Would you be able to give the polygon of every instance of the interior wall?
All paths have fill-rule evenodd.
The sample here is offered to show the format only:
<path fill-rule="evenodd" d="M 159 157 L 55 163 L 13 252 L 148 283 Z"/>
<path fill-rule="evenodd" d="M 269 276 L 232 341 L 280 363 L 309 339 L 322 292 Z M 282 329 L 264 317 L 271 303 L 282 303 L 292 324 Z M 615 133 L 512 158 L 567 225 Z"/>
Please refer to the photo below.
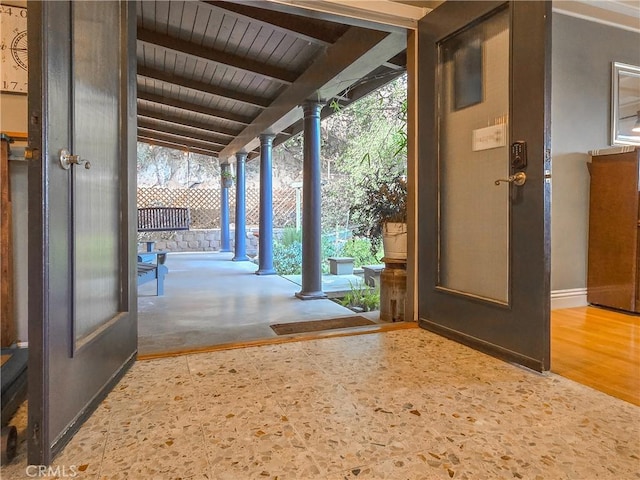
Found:
<path fill-rule="evenodd" d="M 18 341 L 27 341 L 28 313 L 27 278 L 27 178 L 27 162 L 12 159 L 9 163 L 10 182 L 12 205 L 14 268 L 15 320 L 17 324 L 17 335 Z M 0 93 L 0 132 L 14 132 L 27 133 L 27 95 L 22 95 Z M 16 142 L 10 145 L 13 151 L 17 151 L 16 147 L 25 146 L 25 142 Z"/>
<path fill-rule="evenodd" d="M 611 63 L 615 61 L 640 65 L 640 34 L 558 13 L 553 13 L 552 78 L 552 246 L 551 291 L 586 288 L 588 232 L 589 178 L 587 167 L 589 159 L 588 150 L 610 147 Z"/>
<path fill-rule="evenodd" d="M 18 341 L 27 341 L 28 313 L 27 278 L 27 186 L 27 162 L 13 160 L 9 162 L 12 206 L 14 263 L 14 286 L 17 332 Z M 0 132 L 27 133 L 27 95 L 0 92 Z M 22 7 L 26 7 L 26 1 L 7 1 L 3 0 L 2 4 Z M 25 146 L 26 142 L 15 142 L 11 147 Z"/>

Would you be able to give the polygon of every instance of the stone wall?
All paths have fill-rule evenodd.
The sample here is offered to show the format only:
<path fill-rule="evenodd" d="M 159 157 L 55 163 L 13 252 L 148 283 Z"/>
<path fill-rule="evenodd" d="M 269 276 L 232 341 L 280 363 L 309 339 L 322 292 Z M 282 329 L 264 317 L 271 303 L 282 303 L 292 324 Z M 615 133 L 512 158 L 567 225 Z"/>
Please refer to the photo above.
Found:
<path fill-rule="evenodd" d="M 200 230 L 194 229 L 195 230 L 166 232 L 146 232 L 138 237 L 140 242 L 155 241 L 155 250 L 178 252 L 215 251 L 219 251 L 221 243 L 220 238 L 220 229 L 204 229 Z M 246 229 L 246 248 L 247 254 L 252 256 L 257 254 L 258 246 L 258 238 L 254 233 L 258 231 L 256 228 Z M 230 246 L 233 251 L 235 242 L 235 233 L 234 229 L 230 229 Z M 281 233 L 281 229 L 274 229 L 274 235 L 275 239 Z M 140 246 L 139 251 L 145 250 L 143 246 Z"/>

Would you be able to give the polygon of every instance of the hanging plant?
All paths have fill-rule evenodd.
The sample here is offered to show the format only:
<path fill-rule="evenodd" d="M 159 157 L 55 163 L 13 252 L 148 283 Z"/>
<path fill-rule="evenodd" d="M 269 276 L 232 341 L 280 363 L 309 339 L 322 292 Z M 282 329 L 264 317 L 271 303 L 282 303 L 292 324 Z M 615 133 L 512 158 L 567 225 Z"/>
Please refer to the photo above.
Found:
<path fill-rule="evenodd" d="M 225 188 L 229 188 L 229 187 L 233 186 L 234 178 L 233 174 L 229 171 L 224 169 L 221 173 L 222 186 Z"/>

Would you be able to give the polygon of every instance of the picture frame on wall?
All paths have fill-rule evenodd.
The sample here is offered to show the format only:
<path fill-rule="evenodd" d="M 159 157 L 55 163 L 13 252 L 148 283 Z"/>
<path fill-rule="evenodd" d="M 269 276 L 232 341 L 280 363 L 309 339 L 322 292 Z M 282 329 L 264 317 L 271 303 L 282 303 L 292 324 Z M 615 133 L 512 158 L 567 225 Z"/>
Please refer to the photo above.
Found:
<path fill-rule="evenodd" d="M 616 62 L 612 62 L 611 96 L 611 145 L 640 145 L 640 66 Z"/>

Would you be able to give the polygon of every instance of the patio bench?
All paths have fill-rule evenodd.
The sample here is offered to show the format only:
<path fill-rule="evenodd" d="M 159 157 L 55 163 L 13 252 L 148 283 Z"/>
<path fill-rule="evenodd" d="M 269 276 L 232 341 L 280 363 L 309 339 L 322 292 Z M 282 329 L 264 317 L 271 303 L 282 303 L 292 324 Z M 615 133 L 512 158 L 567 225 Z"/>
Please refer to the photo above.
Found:
<path fill-rule="evenodd" d="M 180 207 L 146 207 L 138 209 L 138 231 L 144 232 L 157 231 L 189 230 L 190 226 L 190 216 L 188 208 Z"/>
<path fill-rule="evenodd" d="M 151 281 L 156 281 L 156 293 L 158 297 L 164 295 L 164 277 L 168 272 L 168 268 L 163 264 L 166 257 L 166 253 L 151 252 L 139 253 L 137 259 L 137 272 L 138 286 Z"/>
<path fill-rule="evenodd" d="M 137 214 L 138 232 L 176 231 L 186 230 L 190 230 L 190 213 L 188 208 L 180 207 L 147 207 L 143 208 L 138 208 Z M 155 242 L 151 241 L 146 241 L 146 248 L 147 252 L 152 252 Z"/>

